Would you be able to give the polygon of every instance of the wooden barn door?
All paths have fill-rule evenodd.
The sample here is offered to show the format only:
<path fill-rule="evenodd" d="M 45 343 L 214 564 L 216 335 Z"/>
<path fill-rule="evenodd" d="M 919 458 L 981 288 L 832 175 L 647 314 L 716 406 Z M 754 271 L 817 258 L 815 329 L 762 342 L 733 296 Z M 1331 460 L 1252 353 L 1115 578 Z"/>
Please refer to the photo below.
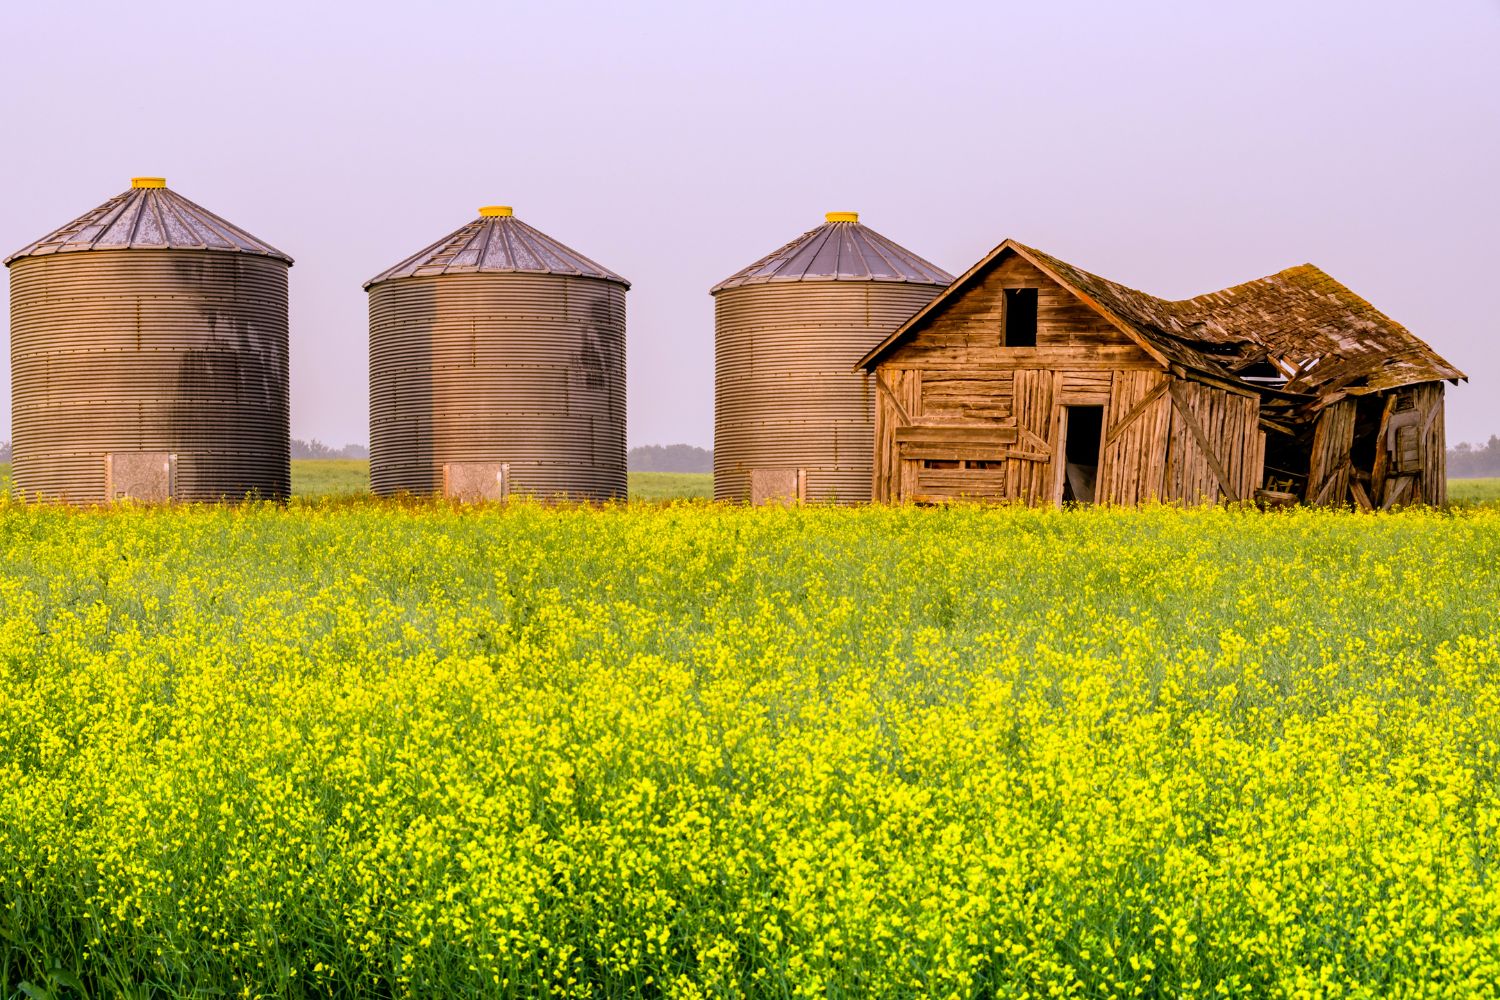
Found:
<path fill-rule="evenodd" d="M 1162 486 L 1171 420 L 1171 401 L 1168 395 L 1168 375 L 1155 371 L 1119 371 L 1114 373 L 1112 392 L 1106 412 L 1101 477 L 1096 489 L 1097 502 L 1130 505 L 1162 498 Z"/>

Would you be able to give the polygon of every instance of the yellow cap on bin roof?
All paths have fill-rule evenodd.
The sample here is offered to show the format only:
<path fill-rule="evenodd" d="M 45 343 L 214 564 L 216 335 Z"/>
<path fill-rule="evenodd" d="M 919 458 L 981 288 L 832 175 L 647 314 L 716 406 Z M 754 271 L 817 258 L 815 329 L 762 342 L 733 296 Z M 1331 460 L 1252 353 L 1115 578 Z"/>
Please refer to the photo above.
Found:
<path fill-rule="evenodd" d="M 514 214 L 511 206 L 494 205 L 481 207 L 479 213 L 481 217 L 510 217 Z"/>
<path fill-rule="evenodd" d="M 163 177 L 134 177 L 131 181 L 131 187 L 136 189 L 145 188 L 166 188 L 166 179 Z"/>
<path fill-rule="evenodd" d="M 771 283 L 813 281 L 870 281 L 947 286 L 953 282 L 953 276 L 862 224 L 856 212 L 827 212 L 826 222 L 710 288 L 711 295 L 745 286 Z"/>

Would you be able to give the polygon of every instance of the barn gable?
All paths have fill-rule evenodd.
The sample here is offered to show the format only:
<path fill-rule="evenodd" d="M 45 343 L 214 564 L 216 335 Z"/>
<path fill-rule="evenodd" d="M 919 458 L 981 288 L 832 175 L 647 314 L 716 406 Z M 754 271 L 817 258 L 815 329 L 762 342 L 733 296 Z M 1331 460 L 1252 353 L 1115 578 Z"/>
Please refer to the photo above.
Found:
<path fill-rule="evenodd" d="M 856 367 L 869 371 L 899 351 L 902 365 L 920 364 L 925 360 L 993 362 L 1007 366 L 1028 358 L 1026 348 L 1006 347 L 1001 341 L 1007 289 L 1031 288 L 1037 291 L 1036 351 L 1088 360 L 1152 361 L 1158 367 L 1166 366 L 1170 359 L 1130 324 L 1123 321 L 1068 282 L 1060 279 L 1047 257 L 1008 239 L 953 283 L 950 288 L 869 352 Z"/>
<path fill-rule="evenodd" d="M 944 307 L 927 312 L 922 323 L 910 323 L 908 335 L 882 357 L 899 356 L 901 364 L 916 367 L 945 366 L 955 364 L 996 365 L 1009 368 L 1041 358 L 1159 364 L 1133 338 L 1109 322 L 1093 308 L 1020 254 L 1008 253 L 993 260 L 960 292 L 945 297 Z M 1028 289 L 1035 293 L 1035 345 L 1016 347 L 1004 343 L 1007 290 Z"/>

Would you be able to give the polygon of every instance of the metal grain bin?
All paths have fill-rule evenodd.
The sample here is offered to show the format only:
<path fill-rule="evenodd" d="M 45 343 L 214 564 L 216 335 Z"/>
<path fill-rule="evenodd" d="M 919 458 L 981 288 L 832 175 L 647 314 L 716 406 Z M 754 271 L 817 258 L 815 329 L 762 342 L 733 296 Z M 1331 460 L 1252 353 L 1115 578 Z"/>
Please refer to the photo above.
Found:
<path fill-rule="evenodd" d="M 773 492 L 795 489 L 795 496 L 813 501 L 868 502 L 871 496 L 873 467 L 873 376 L 850 373 L 857 361 L 953 281 L 953 276 L 859 223 L 857 213 L 828 213 L 824 224 L 716 285 L 715 386 L 714 493 L 716 500 L 759 500 L 755 484 L 772 484 Z M 795 487 L 773 487 L 783 480 Z"/>
<path fill-rule="evenodd" d="M 105 501 L 108 457 L 159 453 L 177 456 L 171 493 L 178 499 L 208 501 L 253 495 L 277 499 L 289 496 L 288 255 L 168 189 L 162 178 L 135 178 L 128 190 L 10 257 L 14 484 L 25 496 L 85 503 Z"/>
<path fill-rule="evenodd" d="M 508 492 L 550 498 L 601 500 L 626 497 L 626 280 L 515 218 L 508 206 L 480 208 L 480 217 L 366 283 L 370 310 L 370 391 L 371 487 L 377 495 L 442 493 L 445 466 L 504 465 Z"/>

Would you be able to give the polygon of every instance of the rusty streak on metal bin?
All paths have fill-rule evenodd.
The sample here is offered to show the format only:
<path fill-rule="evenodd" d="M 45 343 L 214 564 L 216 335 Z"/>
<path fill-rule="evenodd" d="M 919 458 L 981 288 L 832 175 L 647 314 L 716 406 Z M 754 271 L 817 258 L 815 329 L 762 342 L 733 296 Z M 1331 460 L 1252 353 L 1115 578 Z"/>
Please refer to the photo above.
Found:
<path fill-rule="evenodd" d="M 135 178 L 130 189 L 10 256 L 14 487 L 25 497 L 93 503 L 106 501 L 105 456 L 158 451 L 177 455 L 175 496 L 186 501 L 288 497 L 290 488 L 287 278 L 292 258 L 167 188 L 163 178 Z"/>
<path fill-rule="evenodd" d="M 859 223 L 856 212 L 829 212 L 823 224 L 715 286 L 715 390 L 714 495 L 717 500 L 752 501 L 752 473 L 805 469 L 804 498 L 816 501 L 863 502 L 871 499 L 873 464 L 873 377 L 850 372 L 857 361 L 955 280 L 951 275 Z"/>
<path fill-rule="evenodd" d="M 376 495 L 441 493 L 444 465 L 507 463 L 509 493 L 546 499 L 601 500 L 626 497 L 626 280 L 515 218 L 507 205 L 482 208 L 478 218 L 364 284 L 369 294 L 371 485 Z"/>

